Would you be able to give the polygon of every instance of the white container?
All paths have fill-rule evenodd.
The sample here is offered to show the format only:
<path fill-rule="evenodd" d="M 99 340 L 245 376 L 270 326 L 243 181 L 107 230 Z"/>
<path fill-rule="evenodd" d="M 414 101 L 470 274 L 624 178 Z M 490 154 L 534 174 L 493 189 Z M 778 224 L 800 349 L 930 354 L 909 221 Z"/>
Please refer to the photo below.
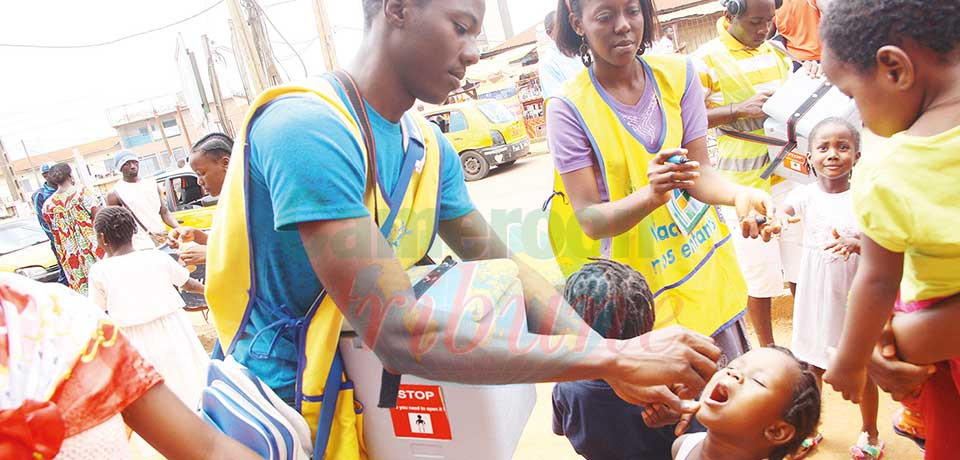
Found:
<path fill-rule="evenodd" d="M 798 183 L 809 183 L 815 180 L 806 163 L 806 156 L 809 151 L 808 143 L 810 131 L 821 121 L 827 118 L 834 117 L 845 119 L 859 128 L 863 125 L 854 101 L 835 87 L 831 87 L 827 93 L 802 117 L 796 127 L 797 139 L 797 147 L 788 156 L 784 164 L 778 165 L 775 174 Z M 765 136 L 783 140 L 788 140 L 787 122 L 821 85 L 825 82 L 825 78 L 813 79 L 809 77 L 804 69 L 800 69 L 764 103 L 763 110 L 768 116 L 764 126 Z M 782 148 L 770 145 L 769 150 L 771 161 L 775 161 Z"/>
<path fill-rule="evenodd" d="M 377 408 L 383 367 L 375 354 L 356 336 L 344 334 L 339 343 L 348 376 L 354 384 L 356 398 L 364 405 L 363 436 L 370 458 L 378 460 L 417 460 L 421 459 L 440 460 L 511 460 L 536 401 L 536 391 L 533 384 L 516 385 L 474 386 L 432 381 L 409 375 L 403 375 L 401 391 L 405 385 L 427 385 L 440 387 L 452 439 L 448 440 L 399 437 L 395 434 L 394 422 L 389 409 Z"/>

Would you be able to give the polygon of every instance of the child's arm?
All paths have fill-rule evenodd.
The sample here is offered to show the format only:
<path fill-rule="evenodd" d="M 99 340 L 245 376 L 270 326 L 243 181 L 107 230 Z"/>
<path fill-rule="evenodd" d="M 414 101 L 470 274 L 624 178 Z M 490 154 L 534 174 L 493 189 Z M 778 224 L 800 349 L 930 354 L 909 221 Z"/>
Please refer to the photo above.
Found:
<path fill-rule="evenodd" d="M 89 281 L 88 284 L 88 297 L 93 304 L 105 311 L 107 311 L 107 306 L 106 291 L 99 277 L 99 272 L 94 268 L 92 268 L 88 276 Z"/>
<path fill-rule="evenodd" d="M 187 281 L 182 287 L 181 285 L 181 290 L 185 292 L 195 293 L 200 294 L 204 294 L 204 285 L 195 279 L 189 277 Z"/>
<path fill-rule="evenodd" d="M 916 364 L 931 364 L 946 360 L 960 358 L 960 334 L 957 334 L 957 324 L 960 324 L 960 293 L 939 302 L 927 309 L 912 313 L 895 315 L 892 321 L 898 355 L 905 361 Z"/>
<path fill-rule="evenodd" d="M 857 403 L 860 399 L 866 380 L 866 366 L 884 325 L 889 317 L 897 297 L 903 271 L 903 254 L 892 252 L 880 246 L 864 234 L 861 239 L 862 257 L 852 288 L 843 331 L 836 355 L 824 377 L 825 381 L 831 384 L 835 390 L 842 393 L 845 398 Z"/>
<path fill-rule="evenodd" d="M 169 459 L 242 460 L 260 459 L 260 457 L 241 444 L 228 437 L 205 422 L 185 406 L 177 396 L 163 384 L 159 384 L 144 394 L 123 411 L 124 421 L 164 456 Z"/>

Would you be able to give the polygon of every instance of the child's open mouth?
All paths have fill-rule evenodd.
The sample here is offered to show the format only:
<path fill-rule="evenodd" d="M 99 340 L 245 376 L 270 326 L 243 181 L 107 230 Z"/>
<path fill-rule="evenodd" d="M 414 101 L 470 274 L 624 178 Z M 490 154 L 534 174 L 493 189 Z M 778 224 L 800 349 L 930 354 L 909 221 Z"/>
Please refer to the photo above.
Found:
<path fill-rule="evenodd" d="M 718 383 L 714 388 L 707 400 L 706 403 L 716 405 L 720 405 L 724 404 L 728 401 L 729 395 L 727 388 L 722 383 Z"/>

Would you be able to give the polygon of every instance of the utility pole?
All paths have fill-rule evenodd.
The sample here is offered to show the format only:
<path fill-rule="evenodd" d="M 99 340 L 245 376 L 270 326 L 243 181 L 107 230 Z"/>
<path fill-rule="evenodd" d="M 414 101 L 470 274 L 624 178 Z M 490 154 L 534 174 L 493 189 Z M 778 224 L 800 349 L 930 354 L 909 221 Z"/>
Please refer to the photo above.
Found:
<path fill-rule="evenodd" d="M 255 0 L 248 0 L 247 8 L 248 14 L 248 25 L 252 33 L 253 40 L 268 87 L 278 85 L 283 83 L 275 64 L 275 60 L 264 20 L 261 15 L 261 11 Z"/>
<path fill-rule="evenodd" d="M 242 11 L 239 0 L 226 0 L 226 1 L 233 25 L 232 29 L 237 46 L 233 48 L 238 52 L 236 57 L 243 62 L 243 66 L 246 68 L 253 91 L 253 96 L 256 96 L 269 86 L 268 81 L 264 73 L 252 32 Z M 251 97 L 248 93 L 248 98 Z"/>
<path fill-rule="evenodd" d="M 214 59 L 209 46 L 209 40 L 206 34 L 201 36 L 207 59 L 208 74 L 216 106 L 216 110 L 223 132 L 227 134 L 232 138 L 234 134 L 231 129 L 226 114 L 221 90 L 216 72 Z"/>
<path fill-rule="evenodd" d="M 189 132 L 184 121 L 181 107 L 178 102 L 176 106 L 176 115 L 181 128 L 189 146 L 194 145 L 190 137 Z"/>
<path fill-rule="evenodd" d="M 509 9 L 508 0 L 497 0 L 504 34 L 506 39 L 510 39 L 515 35 L 514 32 L 511 18 Z"/>
<path fill-rule="evenodd" d="M 30 168 L 38 185 L 42 185 L 43 182 L 38 174 L 37 170 L 32 163 L 32 159 L 27 148 L 23 139 L 21 139 L 21 144 Z"/>
<path fill-rule="evenodd" d="M 3 172 L 11 198 L 11 199 L 15 201 L 19 199 L 27 202 L 27 199 L 15 177 L 12 165 L 7 154 L 7 153 L 1 138 L 0 141 L 0 166 Z"/>
<path fill-rule="evenodd" d="M 159 129 L 166 149 L 168 153 L 170 159 L 175 163 L 175 157 L 170 146 L 170 145 L 158 113 L 155 107 L 153 111 L 155 121 L 157 124 Z"/>
<path fill-rule="evenodd" d="M 247 70 L 242 57 L 239 36 L 240 32 L 238 31 L 233 19 L 228 19 L 228 23 L 231 33 L 231 44 L 234 51 L 235 49 L 234 57 L 242 83 L 244 90 L 244 95 L 248 105 L 252 103 L 253 99 L 257 94 L 251 90 L 250 81 Z"/>
<path fill-rule="evenodd" d="M 316 22 L 325 65 L 327 71 L 332 71 L 339 68 L 332 32 L 324 4 L 324 0 L 312 0 L 314 14 Z"/>

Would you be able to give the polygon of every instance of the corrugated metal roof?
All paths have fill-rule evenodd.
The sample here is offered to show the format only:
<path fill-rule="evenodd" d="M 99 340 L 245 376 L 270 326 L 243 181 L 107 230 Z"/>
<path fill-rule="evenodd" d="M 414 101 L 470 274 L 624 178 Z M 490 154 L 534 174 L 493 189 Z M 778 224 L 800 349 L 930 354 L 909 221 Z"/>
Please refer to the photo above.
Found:
<path fill-rule="evenodd" d="M 704 16 L 713 14 L 719 12 L 724 11 L 724 7 L 717 2 L 704 3 L 706 4 L 697 5 L 667 13 L 663 13 L 658 16 L 659 21 L 662 23 L 678 19 L 695 16 Z"/>

